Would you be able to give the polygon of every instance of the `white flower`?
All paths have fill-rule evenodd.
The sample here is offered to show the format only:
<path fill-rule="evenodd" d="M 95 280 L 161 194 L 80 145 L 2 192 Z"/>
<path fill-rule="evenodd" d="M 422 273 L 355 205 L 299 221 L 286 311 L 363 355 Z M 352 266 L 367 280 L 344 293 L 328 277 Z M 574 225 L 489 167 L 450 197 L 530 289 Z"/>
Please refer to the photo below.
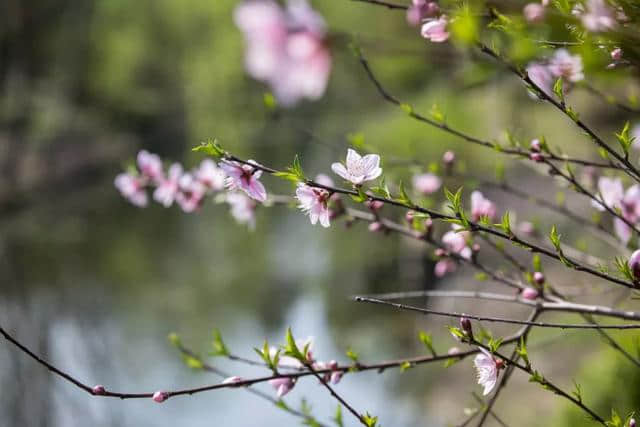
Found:
<path fill-rule="evenodd" d="M 499 371 L 499 365 L 491 354 L 483 348 L 478 348 L 481 352 L 474 358 L 474 364 L 477 371 L 478 380 L 478 384 L 484 387 L 483 395 L 488 395 L 496 385 Z"/>
<path fill-rule="evenodd" d="M 548 66 L 549 70 L 556 78 L 560 77 L 569 82 L 575 83 L 584 79 L 582 59 L 581 59 L 580 55 L 572 55 L 565 49 L 557 49 L 550 60 Z"/>
<path fill-rule="evenodd" d="M 356 185 L 360 185 L 365 181 L 374 180 L 382 174 L 382 170 L 379 166 L 380 162 L 380 156 L 375 154 L 369 154 L 361 157 L 355 150 L 348 149 L 346 160 L 346 166 L 340 163 L 333 163 L 331 167 L 334 172 L 346 180 L 351 182 Z"/>
<path fill-rule="evenodd" d="M 296 190 L 296 198 L 299 202 L 298 207 L 302 209 L 310 217 L 311 224 L 315 225 L 319 221 L 322 226 L 326 228 L 330 226 L 329 211 L 327 203 L 329 198 L 329 192 L 323 189 L 313 187 L 300 183 Z"/>

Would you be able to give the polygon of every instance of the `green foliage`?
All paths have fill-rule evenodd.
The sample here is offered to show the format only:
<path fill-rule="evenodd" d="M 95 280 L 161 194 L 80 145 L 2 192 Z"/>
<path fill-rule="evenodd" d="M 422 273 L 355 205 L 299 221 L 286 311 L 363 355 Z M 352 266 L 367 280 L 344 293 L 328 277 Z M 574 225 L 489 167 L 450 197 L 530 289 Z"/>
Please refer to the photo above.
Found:
<path fill-rule="evenodd" d="M 477 41 L 479 33 L 479 24 L 476 13 L 472 11 L 468 4 L 464 4 L 455 10 L 453 14 L 455 18 L 451 20 L 451 32 L 454 38 L 454 40 L 466 45 L 474 44 Z"/>
<path fill-rule="evenodd" d="M 619 256 L 616 256 L 614 260 L 615 265 L 619 273 L 620 273 L 627 279 L 632 282 L 637 281 L 630 267 L 627 259 Z"/>
<path fill-rule="evenodd" d="M 630 128 L 630 124 L 627 120 L 622 130 L 618 133 L 614 133 L 618 142 L 622 148 L 626 156 L 630 155 L 629 154 L 629 150 L 636 137 L 630 136 L 629 132 Z"/>
<path fill-rule="evenodd" d="M 302 169 L 298 155 L 295 155 L 293 163 L 291 166 L 286 167 L 285 171 L 279 171 L 274 173 L 273 175 L 295 183 L 307 181 Z"/>
<path fill-rule="evenodd" d="M 226 152 L 215 138 L 199 143 L 201 144 L 193 148 L 192 151 L 199 152 L 218 158 L 224 157 L 227 153 Z"/>
<path fill-rule="evenodd" d="M 419 338 L 420 340 L 429 352 L 435 357 L 436 353 L 435 349 L 433 345 L 433 339 L 431 335 L 425 332 L 421 331 L 419 333 Z"/>
<path fill-rule="evenodd" d="M 344 427 L 342 413 L 341 405 L 337 404 L 336 411 L 332 419 L 336 425 L 338 427 Z"/>
<path fill-rule="evenodd" d="M 367 427 L 381 427 L 376 423 L 378 422 L 378 418 L 377 416 L 373 416 L 368 413 L 366 413 L 366 414 L 362 416 L 362 418 L 365 423 Z"/>
<path fill-rule="evenodd" d="M 213 333 L 214 339 L 212 345 L 213 349 L 210 353 L 211 356 L 228 356 L 230 353 L 223 340 L 220 332 L 218 329 L 214 329 Z"/>
<path fill-rule="evenodd" d="M 353 350 L 349 348 L 346 352 L 346 355 L 352 362 L 357 364 L 359 360 L 359 356 L 358 353 Z"/>

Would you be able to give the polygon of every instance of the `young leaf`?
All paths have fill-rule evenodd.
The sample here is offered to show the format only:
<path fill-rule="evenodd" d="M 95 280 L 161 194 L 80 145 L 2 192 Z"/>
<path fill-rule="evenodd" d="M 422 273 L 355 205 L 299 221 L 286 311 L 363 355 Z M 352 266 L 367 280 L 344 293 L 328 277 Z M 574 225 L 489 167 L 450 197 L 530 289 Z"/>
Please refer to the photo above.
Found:
<path fill-rule="evenodd" d="M 226 152 L 218 142 L 216 138 L 212 139 L 208 139 L 208 140 L 193 148 L 192 147 L 192 151 L 197 152 L 202 152 L 206 154 L 217 158 L 221 158 L 227 154 Z"/>
<path fill-rule="evenodd" d="M 213 334 L 214 335 L 213 348 L 212 352 L 209 354 L 212 356 L 227 356 L 230 354 L 223 340 L 220 332 L 218 329 L 214 329 Z"/>
<path fill-rule="evenodd" d="M 435 357 L 436 355 L 435 348 L 434 350 L 432 336 L 426 332 L 420 331 L 419 334 L 419 338 L 429 352 Z"/>

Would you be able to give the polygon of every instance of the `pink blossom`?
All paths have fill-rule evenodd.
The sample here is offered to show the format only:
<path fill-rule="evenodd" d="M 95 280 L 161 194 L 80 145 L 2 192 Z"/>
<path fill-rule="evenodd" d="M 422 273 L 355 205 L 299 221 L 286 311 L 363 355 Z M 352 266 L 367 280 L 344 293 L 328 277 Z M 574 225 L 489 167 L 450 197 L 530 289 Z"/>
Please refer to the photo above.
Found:
<path fill-rule="evenodd" d="M 615 61 L 619 61 L 621 60 L 623 56 L 623 52 L 621 48 L 616 48 L 612 50 L 610 54 L 612 59 Z"/>
<path fill-rule="evenodd" d="M 444 234 L 442 238 L 442 242 L 446 249 L 450 252 L 458 254 L 458 253 L 462 252 L 467 245 L 467 238 L 469 233 L 465 231 L 457 232 L 459 231 L 452 230 Z"/>
<path fill-rule="evenodd" d="M 370 223 L 368 227 L 368 230 L 372 232 L 379 232 L 383 230 L 384 230 L 384 226 L 381 222 L 377 221 L 373 221 L 375 222 Z"/>
<path fill-rule="evenodd" d="M 619 210 L 625 220 L 631 223 L 636 223 L 640 218 L 640 186 L 636 185 L 631 186 L 625 191 L 619 178 L 600 177 L 598 183 L 599 197 L 599 201 L 592 201 L 592 205 L 601 211 L 605 211 L 605 206 L 615 210 Z M 621 219 L 616 217 L 613 222 L 614 224 L 614 231 L 621 241 L 626 244 L 632 236 L 632 229 Z"/>
<path fill-rule="evenodd" d="M 491 221 L 493 220 L 496 214 L 496 208 L 495 204 L 488 199 L 484 197 L 482 193 L 478 191 L 474 191 L 471 195 L 471 214 L 474 221 L 478 221 L 483 217 L 487 217 Z"/>
<path fill-rule="evenodd" d="M 155 154 L 152 154 L 145 150 L 143 150 L 138 153 L 137 158 L 137 164 L 140 171 L 142 175 L 157 183 L 161 182 L 163 177 L 163 169 L 162 162 L 159 156 Z"/>
<path fill-rule="evenodd" d="M 328 203 L 329 196 L 329 192 L 323 189 L 312 187 L 305 184 L 299 183 L 296 190 L 296 198 L 299 202 L 298 207 L 309 215 L 310 223 L 314 225 L 319 221 L 322 226 L 326 228 L 330 226 Z"/>
<path fill-rule="evenodd" d="M 273 0 L 256 1 L 252 0 L 244 2 L 236 8 L 234 15 L 236 24 L 244 34 L 247 46 L 245 60 L 248 73 L 253 77 L 269 84 L 279 102 L 286 106 L 292 106 L 303 98 L 316 99 L 322 96 L 326 88 L 331 68 L 331 56 L 326 43 L 326 26 L 322 17 L 310 7 L 306 0 L 290 0 L 285 11 Z"/>
<path fill-rule="evenodd" d="M 408 7 L 406 16 L 407 22 L 410 26 L 416 27 L 426 18 L 435 16 L 439 13 L 440 9 L 438 5 L 435 1 L 421 0 L 412 0 L 412 4 Z"/>
<path fill-rule="evenodd" d="M 168 397 L 168 394 L 165 392 L 161 391 L 157 391 L 153 394 L 152 398 L 154 402 L 160 403 L 164 402 Z"/>
<path fill-rule="evenodd" d="M 227 175 L 225 182 L 226 187 L 230 190 L 234 190 L 239 189 L 243 191 L 250 197 L 259 202 L 264 202 L 267 198 L 266 189 L 259 180 L 263 172 L 249 164 L 258 165 L 255 161 L 249 159 L 248 164 L 244 164 L 234 161 L 224 161 L 219 165 Z"/>
<path fill-rule="evenodd" d="M 533 273 L 533 279 L 535 283 L 539 285 L 543 285 L 544 284 L 546 279 L 543 273 L 539 271 L 537 271 Z"/>
<path fill-rule="evenodd" d="M 528 3 L 523 10 L 523 14 L 525 18 L 528 22 L 535 23 L 543 21 L 545 14 L 545 9 L 543 5 L 538 3 Z"/>
<path fill-rule="evenodd" d="M 611 30 L 617 28 L 616 11 L 612 8 L 603 0 L 587 0 L 586 7 L 586 12 L 582 14 L 579 9 L 576 14 L 580 16 L 582 23 L 587 30 L 593 32 L 601 32 Z"/>
<path fill-rule="evenodd" d="M 423 24 L 421 29 L 421 33 L 422 37 L 430 41 L 435 43 L 439 43 L 447 41 L 449 37 L 449 33 L 447 31 L 448 19 L 444 14 L 437 19 L 430 20 Z"/>
<path fill-rule="evenodd" d="M 477 371 L 478 380 L 478 384 L 484 387 L 483 395 L 488 395 L 496 385 L 499 372 L 499 367 L 501 366 L 491 354 L 483 348 L 478 348 L 481 352 L 474 358 L 474 364 Z"/>
<path fill-rule="evenodd" d="M 540 89 L 548 96 L 553 97 L 553 91 L 554 79 L 552 73 L 546 65 L 536 62 L 534 62 L 529 64 L 526 68 L 527 75 L 536 86 Z"/>
<path fill-rule="evenodd" d="M 451 258 L 445 258 L 438 261 L 435 266 L 434 271 L 435 276 L 440 278 L 444 276 L 449 273 L 455 272 L 457 265 Z"/>
<path fill-rule="evenodd" d="M 170 207 L 172 205 L 179 190 L 179 181 L 183 173 L 183 169 L 181 165 L 175 162 L 169 169 L 168 177 L 162 179 L 154 192 L 153 196 L 154 200 L 166 207 Z"/>
<path fill-rule="evenodd" d="M 104 395 L 106 392 L 106 390 L 104 386 L 102 385 L 97 385 L 92 388 L 92 393 L 95 395 Z"/>
<path fill-rule="evenodd" d="M 294 388 L 295 384 L 295 379 L 288 377 L 279 377 L 281 378 L 276 378 L 268 381 L 269 383 L 276 391 L 278 398 L 281 398 L 288 393 Z"/>
<path fill-rule="evenodd" d="M 534 235 L 536 231 L 535 227 L 533 223 L 528 221 L 523 221 L 518 224 L 518 232 L 525 235 L 530 236 Z"/>
<path fill-rule="evenodd" d="M 566 81 L 574 83 L 584 79 L 582 60 L 579 55 L 572 55 L 565 49 L 557 49 L 550 60 L 548 67 L 552 75 L 557 78 L 561 77 Z"/>
<path fill-rule="evenodd" d="M 415 190 L 425 195 L 431 194 L 437 191 L 441 187 L 442 183 L 441 179 L 437 175 L 430 173 L 425 173 L 423 174 L 414 175 L 412 179 L 413 186 Z"/>
<path fill-rule="evenodd" d="M 231 214 L 236 221 L 241 224 L 247 224 L 250 230 L 254 230 L 256 221 L 255 216 L 255 212 L 257 205 L 255 201 L 244 194 L 239 192 L 231 192 L 226 195 L 225 200 L 231 207 Z"/>
<path fill-rule="evenodd" d="M 204 159 L 194 173 L 197 180 L 209 190 L 218 191 L 224 189 L 225 178 L 224 171 L 216 165 L 214 161 L 210 159 Z"/>
<path fill-rule="evenodd" d="M 136 206 L 141 207 L 147 206 L 148 202 L 148 198 L 144 188 L 145 184 L 145 179 L 142 178 L 129 173 L 122 173 L 117 175 L 114 181 L 114 185 L 119 191 L 123 197 Z"/>
<path fill-rule="evenodd" d="M 446 167 L 451 167 L 455 161 L 456 156 L 454 152 L 450 150 L 447 150 L 443 155 L 442 160 Z"/>
<path fill-rule="evenodd" d="M 538 296 L 538 292 L 536 289 L 529 287 L 525 287 L 527 288 L 523 289 L 521 295 L 523 299 L 530 300 L 536 300 Z"/>
<path fill-rule="evenodd" d="M 201 204 L 206 193 L 206 187 L 200 181 L 196 180 L 191 173 L 186 173 L 181 176 L 179 182 L 179 191 L 176 195 L 176 200 L 184 212 L 189 213 L 194 212 Z"/>
<path fill-rule="evenodd" d="M 375 154 L 369 154 L 361 157 L 354 149 L 348 149 L 346 160 L 346 167 L 341 163 L 333 163 L 331 167 L 334 172 L 346 180 L 351 182 L 355 185 L 360 185 L 365 181 L 373 180 L 377 178 L 382 174 L 382 170 L 379 165 L 380 163 L 380 156 Z"/>

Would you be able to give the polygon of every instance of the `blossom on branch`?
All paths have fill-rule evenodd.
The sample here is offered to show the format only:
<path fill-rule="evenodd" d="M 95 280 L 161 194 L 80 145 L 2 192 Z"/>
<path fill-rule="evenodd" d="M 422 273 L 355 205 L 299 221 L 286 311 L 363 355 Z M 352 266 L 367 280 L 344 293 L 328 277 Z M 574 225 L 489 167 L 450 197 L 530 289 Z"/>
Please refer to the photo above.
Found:
<path fill-rule="evenodd" d="M 611 30 L 616 28 L 618 23 L 616 19 L 616 11 L 605 2 L 605 0 L 588 0 L 586 4 L 586 12 L 580 3 L 573 9 L 572 13 L 580 18 L 585 29 L 591 32 L 602 32 Z"/>
<path fill-rule="evenodd" d="M 145 150 L 141 150 L 137 156 L 137 165 L 140 171 L 141 175 L 148 178 L 152 181 L 156 183 L 160 183 L 163 178 L 163 167 L 162 162 L 159 156 L 155 154 L 152 154 Z"/>
<path fill-rule="evenodd" d="M 268 381 L 271 386 L 276 390 L 277 398 L 281 398 L 288 393 L 294 388 L 295 384 L 295 379 L 290 377 L 282 377 L 278 378 L 272 379 Z"/>
<path fill-rule="evenodd" d="M 494 203 L 488 199 L 484 197 L 482 193 L 478 191 L 473 191 L 471 195 L 471 216 L 474 221 L 479 221 L 481 218 L 486 217 L 491 221 L 493 221 L 496 215 L 496 207 Z"/>
<path fill-rule="evenodd" d="M 254 200 L 250 198 L 243 193 L 239 192 L 230 192 L 225 197 L 225 201 L 230 205 L 231 209 L 230 213 L 237 222 L 241 224 L 247 224 L 250 230 L 254 231 L 256 222 L 255 215 L 257 204 Z"/>
<path fill-rule="evenodd" d="M 382 174 L 382 170 L 380 167 L 380 156 L 375 154 L 368 154 L 364 156 L 360 156 L 354 149 L 348 149 L 346 160 L 346 167 L 341 163 L 333 163 L 331 167 L 334 172 L 335 173 L 355 185 L 361 185 L 364 181 L 368 181 L 376 179 Z"/>
<path fill-rule="evenodd" d="M 154 192 L 153 196 L 154 200 L 166 207 L 170 207 L 173 203 L 178 192 L 180 179 L 183 173 L 183 169 L 181 165 L 177 163 L 173 163 L 169 169 L 168 176 L 162 179 Z"/>
<path fill-rule="evenodd" d="M 118 189 L 122 196 L 126 198 L 132 204 L 139 207 L 145 207 L 148 203 L 148 198 L 145 189 L 146 180 L 144 178 L 128 173 L 122 173 L 117 175 L 114 181 L 114 185 Z"/>
<path fill-rule="evenodd" d="M 640 186 L 636 184 L 630 187 L 625 191 L 623 187 L 622 182 L 619 178 L 600 177 L 598 181 L 598 199 L 591 202 L 594 207 L 601 211 L 605 211 L 605 207 L 620 212 L 623 218 L 630 223 L 635 224 L 640 220 Z M 630 240 L 633 230 L 621 218 L 617 217 L 613 219 L 614 225 L 614 230 L 619 239 L 625 244 Z"/>
<path fill-rule="evenodd" d="M 442 180 L 436 175 L 431 173 L 424 173 L 424 174 L 413 175 L 412 182 L 413 186 L 416 191 L 424 195 L 428 195 L 438 191 L 442 184 Z"/>
<path fill-rule="evenodd" d="M 309 216 L 310 222 L 314 225 L 319 221 L 322 226 L 326 228 L 330 226 L 330 213 L 328 207 L 328 202 L 330 195 L 328 191 L 323 189 L 312 187 L 303 183 L 299 183 L 296 190 L 296 194 L 295 198 L 299 201 L 298 207 Z"/>
<path fill-rule="evenodd" d="M 447 16 L 442 14 L 439 18 L 430 20 L 426 22 L 422 25 L 421 32 L 422 37 L 430 41 L 435 43 L 439 43 L 447 41 L 450 35 L 447 28 L 449 22 Z"/>
<path fill-rule="evenodd" d="M 201 184 L 205 186 L 207 190 L 218 191 L 224 189 L 225 177 L 224 171 L 216 165 L 214 161 L 210 159 L 206 159 L 201 162 L 199 167 L 195 170 L 194 174 L 196 178 Z"/>
<path fill-rule="evenodd" d="M 572 55 L 565 49 L 557 49 L 554 53 L 549 62 L 548 68 L 552 75 L 557 78 L 561 78 L 567 82 L 574 83 L 584 79 L 582 59 L 579 55 Z"/>
<path fill-rule="evenodd" d="M 474 364 L 477 371 L 478 384 L 484 387 L 483 395 L 488 395 L 496 385 L 499 371 L 504 365 L 502 361 L 493 357 L 493 355 L 483 348 L 479 346 L 480 353 L 474 358 Z"/>
<path fill-rule="evenodd" d="M 263 172 L 250 164 L 258 165 L 255 161 L 250 160 L 245 164 L 234 161 L 224 161 L 219 165 L 227 175 L 225 182 L 226 187 L 230 190 L 242 190 L 250 197 L 259 202 L 266 202 L 267 195 L 265 187 L 259 180 Z"/>
<path fill-rule="evenodd" d="M 408 24 L 415 27 L 417 26 L 427 18 L 437 16 L 439 13 L 440 9 L 438 5 L 435 1 L 427 0 L 412 0 L 412 4 L 408 7 L 406 17 Z"/>

